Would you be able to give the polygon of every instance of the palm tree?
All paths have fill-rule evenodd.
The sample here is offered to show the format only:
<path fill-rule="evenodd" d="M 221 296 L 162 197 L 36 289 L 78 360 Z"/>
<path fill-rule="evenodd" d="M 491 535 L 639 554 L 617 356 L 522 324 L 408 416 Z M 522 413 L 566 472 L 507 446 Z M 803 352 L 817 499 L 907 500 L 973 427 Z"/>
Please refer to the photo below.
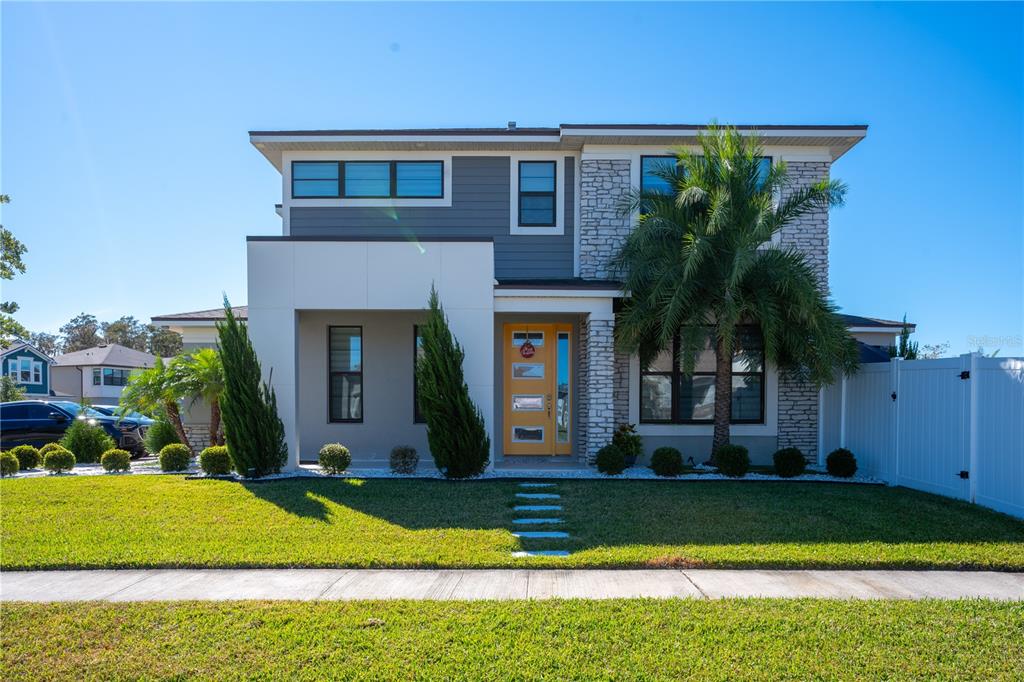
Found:
<path fill-rule="evenodd" d="M 623 203 L 623 211 L 639 213 L 638 223 L 613 261 L 629 294 L 616 324 L 616 342 L 623 351 L 640 353 L 644 366 L 679 338 L 679 362 L 684 374 L 692 373 L 698 354 L 710 346 L 714 351 L 716 369 L 712 452 L 729 442 L 734 351 L 738 349 L 738 325 L 757 325 L 762 336 L 765 360 L 816 384 L 833 382 L 836 371 L 853 372 L 858 364 L 856 345 L 812 269 L 800 252 L 773 244 L 773 236 L 799 217 L 842 205 L 846 190 L 841 182 L 826 179 L 810 186 L 795 187 L 782 161 L 765 172 L 762 146 L 756 135 L 742 135 L 736 129 L 712 127 L 699 137 L 700 154 L 677 150 L 675 163 L 660 168 L 656 174 L 670 186 L 671 192 L 632 191 Z"/>
<path fill-rule="evenodd" d="M 166 418 L 173 427 L 181 443 L 188 445 L 188 439 L 182 422 L 178 403 L 184 396 L 180 380 L 166 363 L 158 356 L 153 367 L 132 373 L 121 395 L 118 412 L 121 417 L 130 412 L 136 411 L 146 414 L 159 414 Z"/>
<path fill-rule="evenodd" d="M 170 363 L 171 371 L 175 377 L 183 394 L 191 397 L 191 405 L 201 398 L 210 406 L 210 437 L 212 445 L 222 445 L 224 441 L 221 428 L 220 400 L 224 390 L 224 371 L 219 351 L 205 347 L 190 354 L 177 357 Z"/>

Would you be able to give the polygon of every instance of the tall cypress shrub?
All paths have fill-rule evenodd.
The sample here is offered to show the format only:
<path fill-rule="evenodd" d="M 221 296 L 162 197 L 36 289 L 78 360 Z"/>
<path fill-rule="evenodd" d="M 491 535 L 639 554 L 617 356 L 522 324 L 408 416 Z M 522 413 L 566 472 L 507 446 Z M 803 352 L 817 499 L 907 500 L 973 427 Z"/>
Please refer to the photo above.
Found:
<path fill-rule="evenodd" d="M 222 422 L 231 461 L 236 471 L 246 476 L 252 468 L 257 477 L 279 472 L 287 460 L 287 447 L 284 436 L 284 427 L 278 415 L 275 392 L 261 378 L 261 368 L 245 327 L 234 316 L 226 296 L 224 300 L 225 321 L 217 324 L 221 357 L 224 371 L 225 384 L 221 401 Z"/>
<path fill-rule="evenodd" d="M 420 410 L 426 421 L 429 447 L 438 469 L 449 478 L 465 478 L 481 474 L 489 461 L 490 440 L 480 411 L 470 398 L 462 368 L 464 351 L 452 335 L 435 289 L 432 287 L 429 299 L 429 312 L 427 322 L 421 329 L 423 356 L 417 364 L 417 385 Z"/>

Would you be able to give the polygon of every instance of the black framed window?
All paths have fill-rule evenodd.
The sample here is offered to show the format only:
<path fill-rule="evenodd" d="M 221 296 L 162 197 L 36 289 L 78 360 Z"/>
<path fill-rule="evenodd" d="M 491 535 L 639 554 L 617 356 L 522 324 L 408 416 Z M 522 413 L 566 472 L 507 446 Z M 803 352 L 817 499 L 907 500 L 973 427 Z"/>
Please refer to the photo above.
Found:
<path fill-rule="evenodd" d="M 669 194 L 674 190 L 664 179 L 655 174 L 659 169 L 670 168 L 677 163 L 677 157 L 668 155 L 641 156 L 641 180 L 640 187 L 641 191 L 658 192 Z M 772 164 L 772 156 L 759 157 L 758 172 L 761 185 L 765 180 Z"/>
<path fill-rule="evenodd" d="M 413 396 L 413 423 L 427 423 L 421 411 L 418 398 L 418 365 L 424 355 L 423 345 L 423 341 L 419 325 L 414 325 L 414 355 Z"/>
<path fill-rule="evenodd" d="M 363 394 L 362 326 L 330 326 L 328 344 L 329 386 L 329 422 L 363 422 Z"/>
<path fill-rule="evenodd" d="M 443 198 L 443 161 L 395 161 L 394 170 L 395 185 L 393 193 L 395 197 L 404 198 Z"/>
<path fill-rule="evenodd" d="M 126 385 L 131 372 L 129 369 L 102 368 L 102 383 L 106 386 L 122 386 Z M 95 373 L 94 375 L 94 384 L 95 382 Z"/>
<path fill-rule="evenodd" d="M 556 199 L 556 161 L 519 161 L 518 210 L 518 222 L 519 226 L 553 227 L 556 223 L 555 217 Z"/>
<path fill-rule="evenodd" d="M 334 161 L 317 162 L 307 161 L 293 161 L 292 166 L 292 198 L 330 198 L 339 196 L 339 181 L 340 167 L 338 162 Z"/>
<path fill-rule="evenodd" d="M 709 340 L 704 350 L 697 356 L 693 372 L 688 375 L 683 373 L 681 364 L 675 360 L 679 357 L 679 337 L 673 340 L 672 349 L 663 351 L 640 374 L 640 422 L 645 423 L 668 423 L 689 424 L 712 423 L 714 414 L 716 367 L 714 351 Z M 738 329 L 733 361 L 732 396 L 732 424 L 755 424 L 764 422 L 765 384 L 763 342 L 757 328 L 744 326 Z"/>
<path fill-rule="evenodd" d="M 92 383 L 95 387 L 101 385 L 102 378 L 102 372 L 101 368 L 93 368 L 92 375 L 93 373 L 92 379 Z"/>
<path fill-rule="evenodd" d="M 343 163 L 344 181 L 344 197 L 352 197 L 379 198 L 392 196 L 391 177 L 391 162 L 385 161 L 347 161 Z"/>

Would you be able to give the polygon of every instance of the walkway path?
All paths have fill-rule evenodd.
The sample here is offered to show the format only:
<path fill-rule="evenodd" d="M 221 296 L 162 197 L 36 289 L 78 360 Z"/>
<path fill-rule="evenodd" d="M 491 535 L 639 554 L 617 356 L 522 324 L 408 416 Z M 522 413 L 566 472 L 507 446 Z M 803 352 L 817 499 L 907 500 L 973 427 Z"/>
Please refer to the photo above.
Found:
<path fill-rule="evenodd" d="M 118 601 L 275 599 L 309 600 L 400 599 L 433 599 L 456 600 L 505 599 L 683 597 L 706 599 L 730 597 L 807 597 L 873 599 L 952 599 L 973 597 L 1024 601 L 1024 573 L 933 571 L 839 571 L 699 570 L 398 570 L 334 569 L 156 569 L 144 570 L 36 571 L 0 573 L 0 601 L 62 601 L 95 600 Z"/>

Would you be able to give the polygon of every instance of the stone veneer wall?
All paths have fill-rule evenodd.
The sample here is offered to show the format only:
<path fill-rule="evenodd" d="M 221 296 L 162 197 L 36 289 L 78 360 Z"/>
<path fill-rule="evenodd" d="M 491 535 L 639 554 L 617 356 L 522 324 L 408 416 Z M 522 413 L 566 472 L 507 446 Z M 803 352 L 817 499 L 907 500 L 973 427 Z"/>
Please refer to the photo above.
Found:
<path fill-rule="evenodd" d="M 629 419 L 628 401 L 629 397 L 629 364 L 630 356 L 626 353 L 615 351 L 614 358 L 614 378 L 613 401 L 615 420 L 616 425 L 628 423 Z"/>
<path fill-rule="evenodd" d="M 818 454 L 818 387 L 790 376 L 780 375 L 779 380 L 778 413 L 778 447 L 798 447 L 811 462 L 816 461 Z M 829 244 L 829 217 L 826 209 L 802 216 L 784 228 L 780 235 L 779 246 L 791 247 L 803 252 L 819 278 L 822 287 L 828 292 Z M 794 189 L 812 184 L 829 176 L 830 162 L 787 162 L 789 175 L 794 182 Z"/>
<path fill-rule="evenodd" d="M 610 442 L 614 428 L 615 410 L 613 398 L 614 388 L 614 321 L 587 318 L 581 323 L 580 330 L 581 341 L 580 356 L 580 405 L 579 424 L 581 448 L 580 459 L 589 463 L 593 462 L 599 449 Z"/>
<path fill-rule="evenodd" d="M 596 160 L 584 159 L 581 163 L 580 200 L 580 277 L 587 279 L 609 279 L 614 277 L 608 263 L 632 228 L 630 217 L 621 215 L 620 200 L 630 189 L 630 160 Z"/>
<path fill-rule="evenodd" d="M 184 424 L 185 432 L 190 446 L 197 455 L 204 449 L 210 445 L 210 433 L 209 424 L 196 423 L 194 424 Z"/>

